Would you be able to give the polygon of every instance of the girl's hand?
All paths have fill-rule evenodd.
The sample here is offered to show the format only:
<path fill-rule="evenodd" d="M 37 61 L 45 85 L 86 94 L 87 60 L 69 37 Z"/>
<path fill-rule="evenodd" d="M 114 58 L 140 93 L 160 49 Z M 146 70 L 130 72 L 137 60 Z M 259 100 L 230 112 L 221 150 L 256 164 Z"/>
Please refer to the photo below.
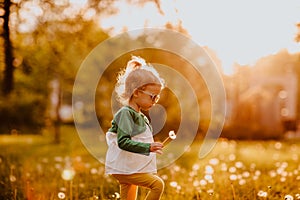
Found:
<path fill-rule="evenodd" d="M 163 144 L 159 142 L 153 142 L 155 143 L 151 143 L 150 148 L 150 152 L 159 153 L 157 154 L 162 154 L 163 152 L 162 153 Z"/>

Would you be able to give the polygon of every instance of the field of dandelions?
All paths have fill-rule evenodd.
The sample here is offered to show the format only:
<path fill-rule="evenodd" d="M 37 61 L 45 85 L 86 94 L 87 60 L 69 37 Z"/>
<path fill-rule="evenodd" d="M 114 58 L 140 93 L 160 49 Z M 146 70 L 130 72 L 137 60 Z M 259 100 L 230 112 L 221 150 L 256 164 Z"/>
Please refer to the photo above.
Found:
<path fill-rule="evenodd" d="M 159 175 L 165 180 L 165 190 L 162 200 L 190 200 L 205 199 L 212 200 L 217 199 L 224 200 L 247 199 L 251 200 L 260 199 L 268 199 L 272 200 L 281 199 L 291 200 L 300 198 L 300 141 L 295 140 L 273 141 L 238 141 L 223 139 L 219 139 L 218 143 L 210 154 L 203 159 L 198 159 L 198 153 L 201 142 L 195 142 L 182 157 L 167 167 L 159 170 Z M 119 185 L 112 177 L 104 175 L 104 166 L 87 152 L 73 127 L 62 127 L 61 144 L 52 144 L 53 135 L 47 133 L 42 136 L 23 135 L 0 136 L 0 199 L 15 200 L 19 199 L 36 200 L 50 200 L 71 199 L 76 200 L 113 199 L 119 199 Z M 147 191 L 141 187 L 139 191 L 139 199 L 143 199 Z"/>

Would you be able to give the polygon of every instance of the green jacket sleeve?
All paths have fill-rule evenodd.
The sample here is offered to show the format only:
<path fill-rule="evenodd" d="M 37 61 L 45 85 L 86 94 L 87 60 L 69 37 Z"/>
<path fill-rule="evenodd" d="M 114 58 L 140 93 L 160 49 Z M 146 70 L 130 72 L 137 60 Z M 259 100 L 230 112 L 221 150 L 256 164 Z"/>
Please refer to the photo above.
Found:
<path fill-rule="evenodd" d="M 133 129 L 141 129 L 141 126 L 145 126 L 145 123 L 141 124 L 141 117 L 136 117 L 134 113 L 127 109 L 122 109 L 115 117 L 115 121 L 117 128 L 117 140 L 119 148 L 131 152 L 138 153 L 146 155 L 150 155 L 150 143 L 145 143 L 134 141 L 130 138 L 135 135 L 133 133 L 136 131 Z"/>

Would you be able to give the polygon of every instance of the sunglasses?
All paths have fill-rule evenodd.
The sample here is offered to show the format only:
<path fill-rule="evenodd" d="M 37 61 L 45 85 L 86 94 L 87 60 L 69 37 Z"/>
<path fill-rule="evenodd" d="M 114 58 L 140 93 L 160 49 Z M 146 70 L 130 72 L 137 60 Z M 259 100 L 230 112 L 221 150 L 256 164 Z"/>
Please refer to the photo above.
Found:
<path fill-rule="evenodd" d="M 137 90 L 147 95 L 149 95 L 152 101 L 153 102 L 157 103 L 160 98 L 160 97 L 159 93 L 158 95 L 155 95 L 146 91 L 142 90 Z"/>

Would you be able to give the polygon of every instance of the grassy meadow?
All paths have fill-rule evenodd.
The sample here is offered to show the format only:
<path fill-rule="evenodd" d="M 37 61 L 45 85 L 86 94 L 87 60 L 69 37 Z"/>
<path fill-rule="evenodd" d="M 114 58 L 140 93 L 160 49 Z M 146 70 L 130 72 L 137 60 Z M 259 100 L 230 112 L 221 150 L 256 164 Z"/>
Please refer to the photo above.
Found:
<path fill-rule="evenodd" d="M 166 185 L 163 200 L 178 200 L 217 199 L 224 200 L 247 199 L 251 200 L 258 199 L 285 199 L 289 200 L 300 199 L 300 141 L 295 140 L 277 141 L 238 141 L 223 139 L 219 139 L 218 143 L 210 154 L 203 159 L 197 158 L 201 141 L 196 141 L 179 160 L 165 168 L 159 170 L 159 174 L 164 180 Z M 54 144 L 51 132 L 45 131 L 43 135 L 0 135 L 0 199 L 54 200 L 65 199 L 85 199 L 89 200 L 96 199 L 119 199 L 118 183 L 112 178 L 104 174 L 104 165 L 90 155 L 81 142 L 74 127 L 70 126 L 62 126 L 61 144 Z M 139 194 L 142 200 L 147 191 L 141 188 Z"/>

